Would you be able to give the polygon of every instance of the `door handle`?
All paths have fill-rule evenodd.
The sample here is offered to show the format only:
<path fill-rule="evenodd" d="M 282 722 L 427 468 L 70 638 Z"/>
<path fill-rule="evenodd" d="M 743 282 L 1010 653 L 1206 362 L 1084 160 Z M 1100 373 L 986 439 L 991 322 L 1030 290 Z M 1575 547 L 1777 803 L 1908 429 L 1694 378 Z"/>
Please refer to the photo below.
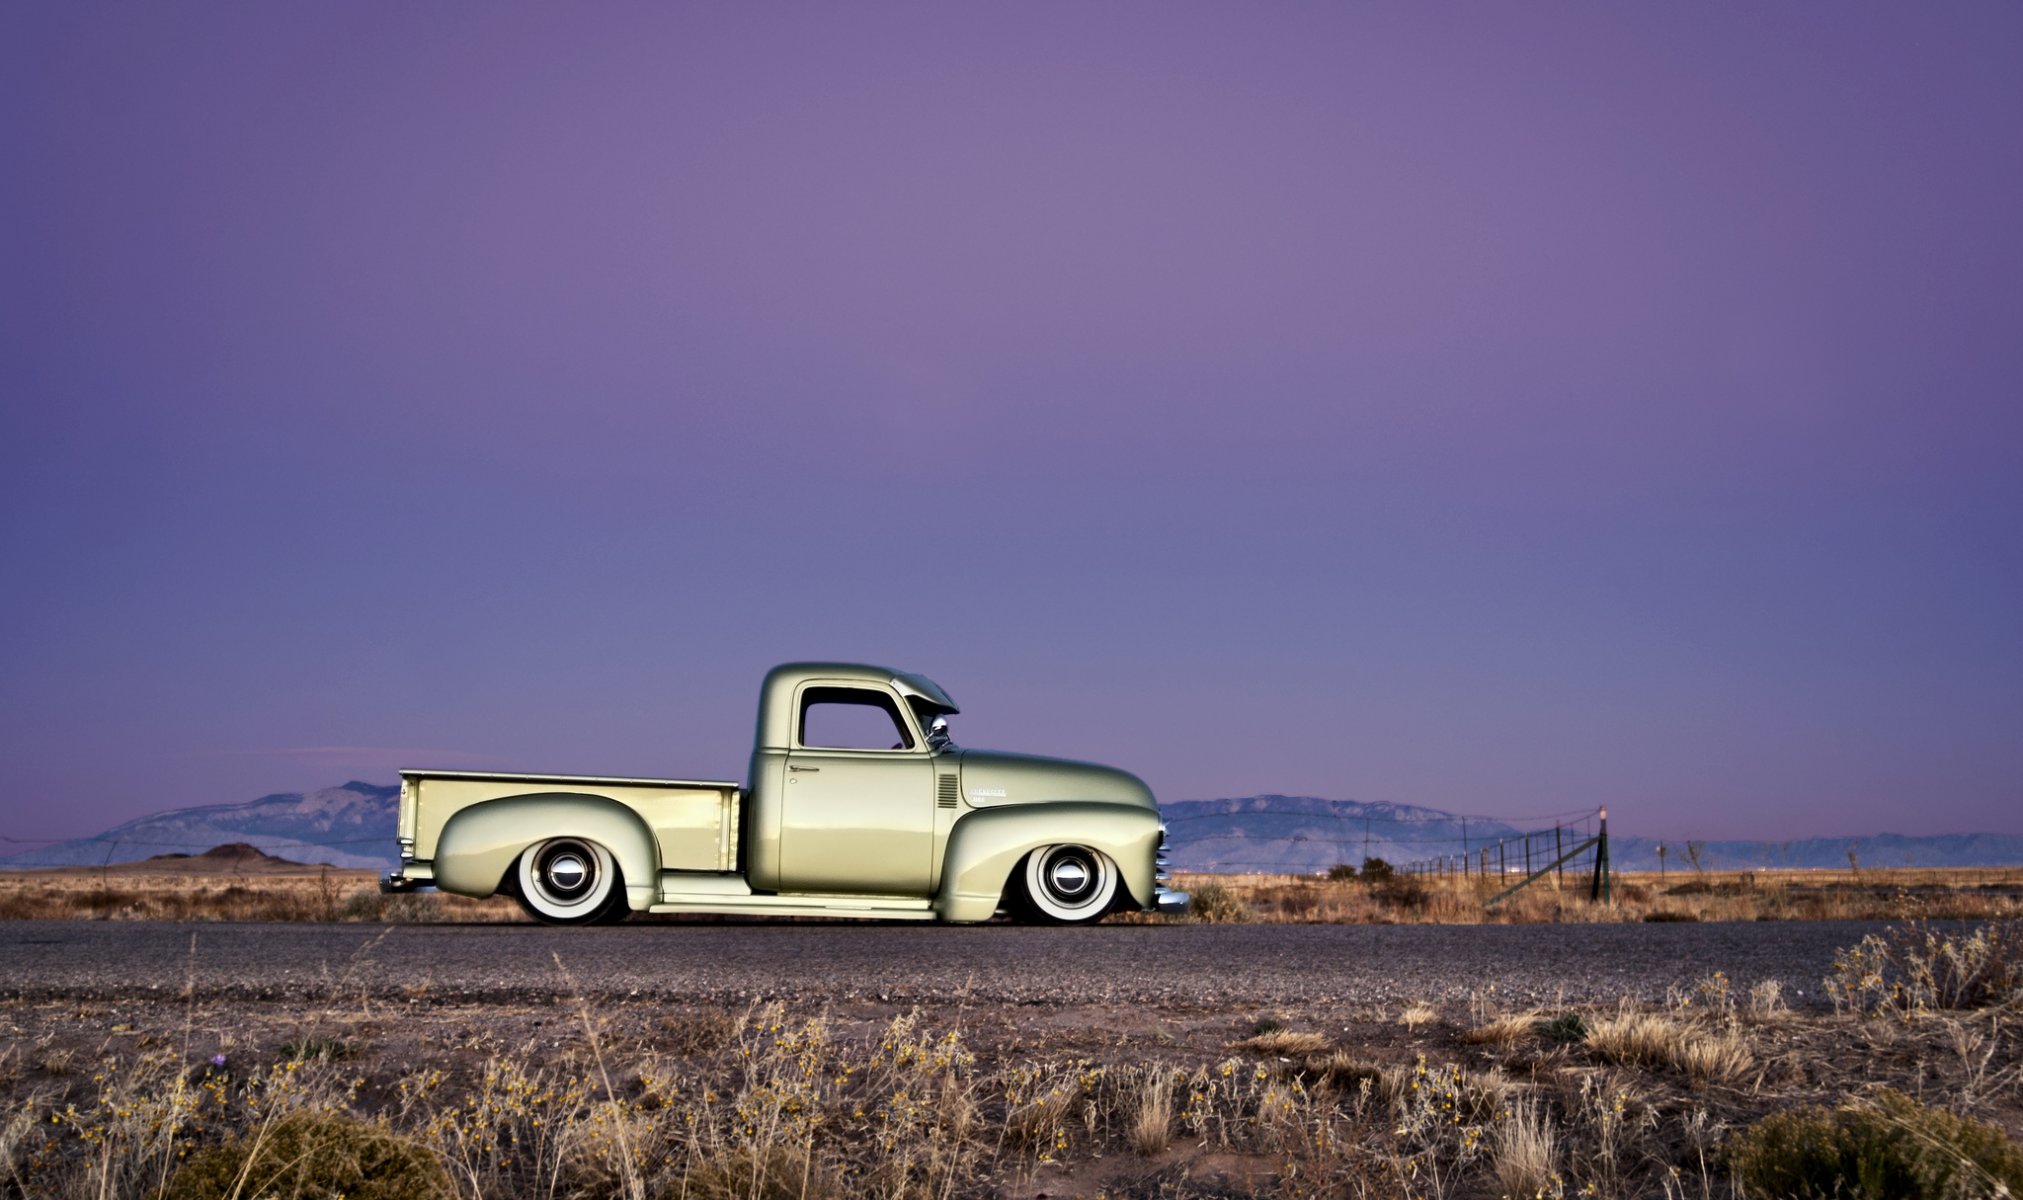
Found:
<path fill-rule="evenodd" d="M 790 764 L 789 768 L 790 772 L 819 772 L 820 768 L 799 766 Z"/>

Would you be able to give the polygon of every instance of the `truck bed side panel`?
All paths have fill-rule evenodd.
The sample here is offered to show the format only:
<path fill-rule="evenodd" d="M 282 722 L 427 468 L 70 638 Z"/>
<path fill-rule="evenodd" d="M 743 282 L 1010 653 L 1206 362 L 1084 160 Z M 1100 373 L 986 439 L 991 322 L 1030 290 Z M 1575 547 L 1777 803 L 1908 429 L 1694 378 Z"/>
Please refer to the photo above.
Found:
<path fill-rule="evenodd" d="M 736 868 L 740 792 L 736 784 L 714 782 L 617 780 L 586 777 L 518 776 L 411 772 L 403 782 L 414 790 L 414 857 L 425 862 L 434 858 L 441 830 L 452 817 L 471 806 L 509 796 L 536 793 L 573 792 L 610 798 L 637 813 L 653 833 L 662 870 L 727 871 Z M 530 839 L 539 838 L 539 831 L 530 831 Z"/>

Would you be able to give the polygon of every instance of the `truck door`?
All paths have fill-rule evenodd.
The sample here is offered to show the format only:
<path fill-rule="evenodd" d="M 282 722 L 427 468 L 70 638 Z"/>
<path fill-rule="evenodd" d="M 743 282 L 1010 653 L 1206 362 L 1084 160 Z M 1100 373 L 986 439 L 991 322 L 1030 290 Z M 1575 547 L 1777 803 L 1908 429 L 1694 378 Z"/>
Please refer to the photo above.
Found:
<path fill-rule="evenodd" d="M 787 764 L 780 835 L 780 891 L 911 896 L 927 896 L 933 867 L 934 775 L 929 752 L 892 691 L 874 686 L 811 683 L 800 688 Z"/>

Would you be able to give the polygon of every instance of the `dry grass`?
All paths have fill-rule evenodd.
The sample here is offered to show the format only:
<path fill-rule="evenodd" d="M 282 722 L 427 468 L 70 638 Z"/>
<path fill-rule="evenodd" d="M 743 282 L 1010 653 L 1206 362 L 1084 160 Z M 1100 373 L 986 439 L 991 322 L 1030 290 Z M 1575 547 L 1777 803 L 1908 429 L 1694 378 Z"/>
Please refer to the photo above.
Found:
<path fill-rule="evenodd" d="M 1173 1114 L 1173 1077 L 1165 1072 L 1155 1072 L 1147 1077 L 1139 1092 L 1137 1113 L 1129 1128 L 1129 1138 L 1132 1150 L 1142 1156 L 1150 1157 L 1164 1152 L 1171 1144 Z"/>
<path fill-rule="evenodd" d="M 1536 1197 L 1546 1195 L 1556 1190 L 1560 1182 L 1558 1132 L 1546 1106 L 1534 1097 L 1514 1104 L 1496 1123 L 1491 1151 L 1490 1172 L 1502 1194 L 1511 1197 Z"/>
<path fill-rule="evenodd" d="M 1852 872 L 1747 872 L 1681 876 L 1619 875 L 1612 904 L 1590 902 L 1585 877 L 1548 878 L 1491 908 L 1486 902 L 1505 885 L 1504 877 L 1396 877 L 1384 882 L 1283 875 L 1189 875 L 1176 883 L 1195 895 L 1189 920 L 1213 923 L 1570 923 L 1811 919 L 1994 919 L 2023 916 L 2023 869 L 1872 869 Z M 524 920 L 517 903 L 503 896 L 481 901 L 430 892 L 389 897 L 378 894 L 375 872 L 301 866 L 240 872 L 157 868 L 144 863 L 106 868 L 0 872 L 0 919 L 131 919 L 225 921 L 483 922 Z M 1115 920 L 1166 920 L 1148 915 L 1126 915 Z"/>
<path fill-rule="evenodd" d="M 1935 928 L 1923 919 L 1904 922 L 1838 952 L 1825 989 L 1836 1006 L 1864 1013 L 1893 1013 L 1906 1018 L 1935 1011 L 2011 1005 L 2023 1000 L 2023 917 L 2009 917 L 1964 931 Z"/>
<path fill-rule="evenodd" d="M 209 873 L 186 870 L 146 870 L 144 864 L 129 864 L 104 871 L 70 870 L 0 872 L 0 919 L 182 920 L 187 921 L 315 921 L 397 923 L 511 921 L 525 919 L 517 903 L 505 895 L 481 900 L 430 892 L 388 896 L 379 893 L 376 872 L 308 867 L 240 873 Z"/>
<path fill-rule="evenodd" d="M 1738 1031 L 1698 1017 L 1682 1017 L 1644 1010 L 1625 1004 L 1614 1013 L 1597 1016 L 1587 1022 L 1586 1045 L 1615 1063 L 1647 1067 L 1671 1067 L 1696 1084 L 1732 1082 L 1746 1073 L 1755 1060 L 1745 1037 Z"/>
<path fill-rule="evenodd" d="M 1231 1048 L 1245 1050 L 1260 1054 L 1290 1056 L 1308 1056 L 1326 1052 L 1332 1044 L 1326 1036 L 1315 1033 L 1285 1029 L 1277 1029 L 1260 1033 L 1234 1044 Z"/>
<path fill-rule="evenodd" d="M 594 1197 L 957 1200 L 1047 1195 L 1189 1200 L 1234 1196 L 1732 1196 L 1722 1137 L 1776 1112 L 1886 1082 L 2014 1131 L 2019 1112 L 2018 1047 L 1998 1008 L 1913 1022 L 1785 1010 L 1760 1021 L 1717 973 L 1661 1011 L 1630 1006 L 1494 1013 L 1485 993 L 1468 1023 L 1443 1026 L 1426 1005 L 1409 1031 L 1380 1013 L 1280 1012 L 1278 1020 L 1339 1035 L 1247 1028 L 1236 1014 L 1035 1013 L 1031 1008 L 941 1008 L 936 1015 L 755 1005 L 743 1011 L 532 1006 L 507 1015 L 422 1004 L 391 1016 L 269 1008 L 7 1003 L 0 1015 L 31 1048 L 0 1104 L 0 1197 L 213 1195 L 186 1164 L 243 1164 L 268 1131 L 317 1128 L 345 1133 L 341 1151 L 316 1159 L 340 1174 L 367 1155 L 395 1157 L 460 1200 L 590 1200 Z M 67 1074 L 50 1078 L 28 1063 L 56 1050 L 77 1054 Z M 1570 1041 L 1544 1032 L 1573 1016 L 1586 1036 Z"/>
<path fill-rule="evenodd" d="M 1398 1023 L 1415 1032 L 1422 1026 L 1437 1021 L 1439 1014 L 1437 1009 L 1423 1001 L 1414 1001 L 1407 1004 L 1400 1012 Z"/>
<path fill-rule="evenodd" d="M 1532 1008 L 1517 1012 L 1490 1016 L 1462 1035 L 1462 1041 L 1471 1044 L 1483 1044 L 1509 1047 L 1538 1036 L 1544 1019 L 1543 1010 Z"/>
<path fill-rule="evenodd" d="M 1751 871 L 1694 875 L 1616 874 L 1611 904 L 1591 902 L 1586 875 L 1550 876 L 1492 907 L 1487 902 L 1516 878 L 1512 876 L 1400 876 L 1378 883 L 1309 875 L 1231 874 L 1181 876 L 1176 885 L 1197 892 L 1210 888 L 1217 919 L 1275 923 L 1594 923 L 1607 922 L 1901 919 L 1993 919 L 2023 914 L 2023 868 L 1899 869 L 1848 871 Z"/>

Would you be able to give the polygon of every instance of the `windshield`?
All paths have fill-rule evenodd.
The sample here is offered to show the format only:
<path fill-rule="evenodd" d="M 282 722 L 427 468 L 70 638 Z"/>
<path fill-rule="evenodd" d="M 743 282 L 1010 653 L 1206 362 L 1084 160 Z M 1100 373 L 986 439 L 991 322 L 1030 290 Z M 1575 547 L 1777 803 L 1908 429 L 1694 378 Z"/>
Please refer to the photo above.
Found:
<path fill-rule="evenodd" d="M 908 696 L 907 700 L 920 727 L 926 735 L 931 749 L 938 751 L 952 746 L 953 742 L 945 729 L 946 717 L 950 710 L 942 708 L 919 696 Z M 935 731 L 934 726 L 937 719 L 943 721 L 944 727 L 940 734 Z"/>

